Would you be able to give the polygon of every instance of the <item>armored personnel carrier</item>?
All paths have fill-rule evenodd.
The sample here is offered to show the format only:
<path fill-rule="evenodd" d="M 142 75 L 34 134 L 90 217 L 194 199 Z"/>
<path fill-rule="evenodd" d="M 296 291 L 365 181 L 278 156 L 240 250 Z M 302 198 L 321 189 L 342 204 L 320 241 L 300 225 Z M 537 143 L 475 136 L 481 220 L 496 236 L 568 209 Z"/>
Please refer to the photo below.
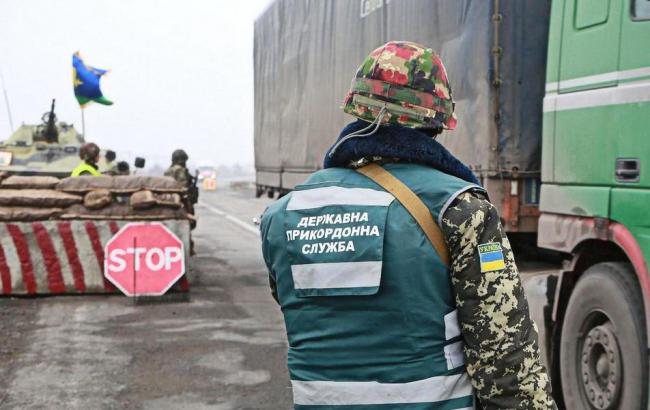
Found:
<path fill-rule="evenodd" d="M 41 124 L 35 125 L 23 124 L 6 140 L 0 143 L 0 172 L 21 175 L 49 175 L 59 177 L 66 177 L 79 162 L 79 148 L 85 142 L 84 136 L 75 129 L 73 125 L 58 120 L 54 111 L 55 107 L 55 100 L 52 100 L 51 110 L 43 114 Z M 110 166 L 103 155 L 98 165 L 100 172 L 108 170 Z"/>

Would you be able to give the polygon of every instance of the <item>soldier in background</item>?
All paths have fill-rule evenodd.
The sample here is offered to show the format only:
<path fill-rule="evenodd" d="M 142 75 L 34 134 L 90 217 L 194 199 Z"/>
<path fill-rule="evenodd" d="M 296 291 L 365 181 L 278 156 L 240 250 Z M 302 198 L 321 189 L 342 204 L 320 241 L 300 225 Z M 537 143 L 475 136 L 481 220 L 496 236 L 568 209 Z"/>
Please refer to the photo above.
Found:
<path fill-rule="evenodd" d="M 435 138 L 444 130 L 455 129 L 454 103 L 445 68 L 434 50 L 409 42 L 391 42 L 373 51 L 359 68 L 344 103 L 344 111 L 358 119 L 345 127 L 325 157 L 324 168 L 266 210 L 261 222 L 263 256 L 269 271 L 271 290 L 284 315 L 289 344 L 288 359 L 295 406 L 360 409 L 368 407 L 471 409 L 555 409 L 549 378 L 540 360 L 537 330 L 531 318 L 510 243 L 503 230 L 498 213 L 470 169 L 450 154 Z"/>
<path fill-rule="evenodd" d="M 196 178 L 191 175 L 186 165 L 187 164 L 188 156 L 186 152 L 181 149 L 177 149 L 172 154 L 171 162 L 172 161 L 171 166 L 165 171 L 164 175 L 173 178 L 187 188 L 187 193 L 184 198 L 187 211 L 194 215 L 194 205 L 198 200 L 198 189 L 196 185 Z"/>
<path fill-rule="evenodd" d="M 114 174 L 114 175 L 118 175 L 127 176 L 131 174 L 130 167 L 129 163 L 125 161 L 118 161 L 115 167 Z"/>
<path fill-rule="evenodd" d="M 186 187 L 187 190 L 185 195 L 183 195 L 183 201 L 186 209 L 190 214 L 195 215 L 194 206 L 198 201 L 198 197 L 197 178 L 192 176 L 189 171 L 186 164 L 189 157 L 185 151 L 181 149 L 177 149 L 172 153 L 171 166 L 164 172 L 164 176 L 171 177 Z M 192 238 L 190 238 L 190 254 L 195 255 L 194 246 L 194 242 Z M 192 219 L 190 223 L 190 228 L 193 230 L 196 226 L 196 220 Z"/>
<path fill-rule="evenodd" d="M 130 175 L 130 167 L 127 161 L 121 161 L 115 162 L 116 156 L 115 151 L 107 150 L 104 156 L 106 160 L 108 170 L 103 174 L 111 176 L 121 176 Z"/>
<path fill-rule="evenodd" d="M 172 154 L 171 161 L 172 163 L 170 167 L 165 171 L 164 175 L 173 178 L 184 186 L 188 187 L 190 183 L 192 178 L 186 165 L 189 157 L 185 151 L 181 149 L 176 149 Z"/>
<path fill-rule="evenodd" d="M 81 146 L 79 151 L 79 155 L 81 159 L 81 163 L 72 171 L 71 176 L 100 176 L 101 174 L 98 170 L 98 163 L 100 155 L 100 149 L 98 145 L 92 142 L 90 143 L 86 143 Z"/>

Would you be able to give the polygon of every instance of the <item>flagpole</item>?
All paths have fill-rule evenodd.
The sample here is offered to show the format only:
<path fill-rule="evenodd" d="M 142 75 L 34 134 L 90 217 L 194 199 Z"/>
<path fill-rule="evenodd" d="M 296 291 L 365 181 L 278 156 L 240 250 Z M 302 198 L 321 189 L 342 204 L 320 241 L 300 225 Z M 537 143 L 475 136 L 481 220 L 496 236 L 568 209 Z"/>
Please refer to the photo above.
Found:
<path fill-rule="evenodd" d="M 4 78 L 1 69 L 0 71 L 0 82 L 2 82 L 3 91 L 7 112 L 9 122 L 11 131 L 13 134 L 14 129 L 11 110 L 7 92 L 6 90 Z"/>
<path fill-rule="evenodd" d="M 80 107 L 81 111 L 82 125 L 82 134 L 84 137 L 84 138 L 86 137 L 85 126 L 85 115 L 84 113 L 85 111 L 83 107 Z"/>

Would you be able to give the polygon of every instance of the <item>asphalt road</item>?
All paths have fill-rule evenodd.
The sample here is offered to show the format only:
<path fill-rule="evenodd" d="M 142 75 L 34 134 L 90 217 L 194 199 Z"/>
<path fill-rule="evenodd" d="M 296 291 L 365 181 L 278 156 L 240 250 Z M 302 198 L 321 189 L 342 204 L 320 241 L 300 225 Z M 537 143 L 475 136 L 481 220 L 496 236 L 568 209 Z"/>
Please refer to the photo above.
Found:
<path fill-rule="evenodd" d="M 159 303 L 134 304 L 132 300 L 121 296 L 82 296 L 23 298 L 0 298 L 0 409 L 214 409 L 218 410 L 263 409 L 291 409 L 291 393 L 286 366 L 286 340 L 281 313 L 269 293 L 267 274 L 261 257 L 258 231 L 252 220 L 260 215 L 271 200 L 265 198 L 255 199 L 252 189 L 232 189 L 225 187 L 213 193 L 201 192 L 201 203 L 197 208 L 198 226 L 194 233 L 197 255 L 192 258 L 189 273 L 191 288 L 189 302 L 168 297 Z M 524 276 L 528 296 L 533 305 L 542 306 L 546 288 L 538 283 L 544 270 L 539 268 Z M 531 314 L 541 324 L 543 310 L 531 308 Z"/>
<path fill-rule="evenodd" d="M 136 304 L 122 296 L 81 296 L 30 298 L 0 298 L 0 409 L 276 409 L 291 409 L 291 393 L 286 366 L 286 345 L 283 322 L 278 308 L 269 293 L 266 273 L 259 249 L 260 242 L 251 218 L 259 216 L 270 200 L 254 198 L 252 190 L 233 190 L 225 188 L 213 193 L 201 193 L 202 206 L 197 207 L 199 223 L 194 235 L 197 253 L 191 262 L 191 292 L 189 301 L 167 299 L 162 303 Z"/>

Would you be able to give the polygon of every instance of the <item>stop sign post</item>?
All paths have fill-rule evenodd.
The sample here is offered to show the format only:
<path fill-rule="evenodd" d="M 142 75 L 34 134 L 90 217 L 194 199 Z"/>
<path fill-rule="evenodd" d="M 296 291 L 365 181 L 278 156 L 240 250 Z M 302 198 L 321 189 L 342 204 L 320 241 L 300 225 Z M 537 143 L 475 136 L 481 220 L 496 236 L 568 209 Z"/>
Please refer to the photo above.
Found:
<path fill-rule="evenodd" d="M 162 223 L 154 222 L 152 223 L 130 223 L 126 225 L 108 241 L 105 247 L 104 276 L 127 296 L 161 296 L 185 273 L 185 254 L 183 242 Z"/>

